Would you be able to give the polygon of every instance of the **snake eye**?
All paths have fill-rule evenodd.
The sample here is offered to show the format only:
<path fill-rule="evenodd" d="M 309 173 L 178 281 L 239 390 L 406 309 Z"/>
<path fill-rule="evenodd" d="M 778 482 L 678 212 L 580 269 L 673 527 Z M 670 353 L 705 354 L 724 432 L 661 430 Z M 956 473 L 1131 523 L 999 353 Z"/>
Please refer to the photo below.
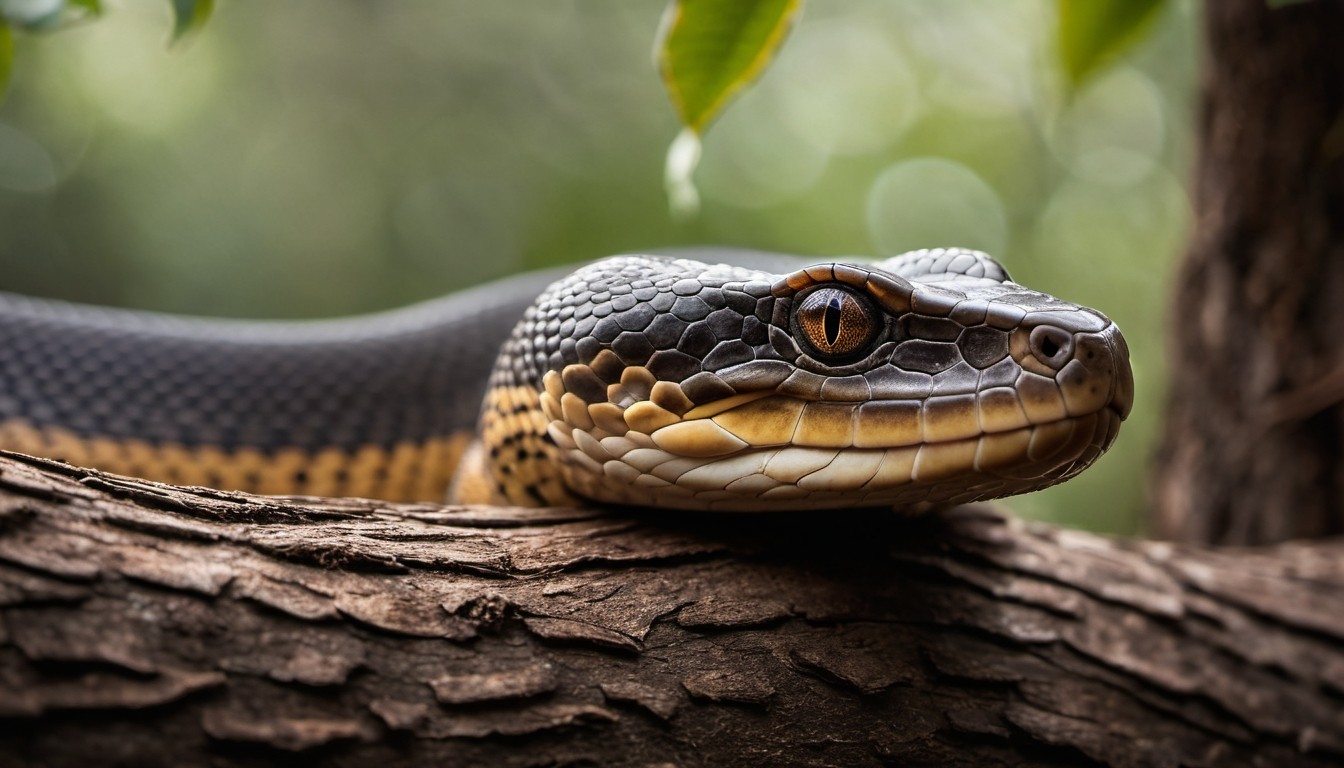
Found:
<path fill-rule="evenodd" d="M 878 314 L 867 299 L 844 289 L 827 287 L 809 292 L 797 306 L 794 315 L 795 335 L 801 336 L 808 346 L 822 357 L 845 357 L 858 351 L 873 337 L 878 326 Z"/>

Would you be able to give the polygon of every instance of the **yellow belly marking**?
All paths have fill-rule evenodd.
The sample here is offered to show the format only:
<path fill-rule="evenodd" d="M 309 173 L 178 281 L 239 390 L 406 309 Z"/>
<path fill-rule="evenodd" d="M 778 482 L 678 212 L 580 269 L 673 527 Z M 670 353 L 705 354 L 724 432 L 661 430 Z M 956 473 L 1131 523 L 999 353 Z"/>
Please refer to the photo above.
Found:
<path fill-rule="evenodd" d="M 472 435 L 467 431 L 419 442 L 402 442 L 390 448 L 367 444 L 353 450 L 330 447 L 315 452 L 289 447 L 266 451 L 249 447 L 228 452 L 212 446 L 195 446 L 103 437 L 85 437 L 57 427 L 38 427 L 20 419 L 0 422 L 0 449 L 61 460 L 71 464 L 168 483 L 277 495 L 351 496 L 398 501 L 443 502 L 447 487 Z"/>

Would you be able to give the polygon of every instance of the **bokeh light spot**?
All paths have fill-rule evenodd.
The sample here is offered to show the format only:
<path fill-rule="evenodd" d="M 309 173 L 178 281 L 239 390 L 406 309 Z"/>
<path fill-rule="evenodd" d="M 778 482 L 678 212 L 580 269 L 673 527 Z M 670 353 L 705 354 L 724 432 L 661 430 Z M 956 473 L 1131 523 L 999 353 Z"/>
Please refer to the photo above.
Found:
<path fill-rule="evenodd" d="M 793 132 L 825 152 L 843 155 L 863 154 L 894 144 L 922 109 L 916 78 L 892 39 L 877 31 L 838 19 L 818 22 L 799 32 L 782 51 L 774 73 L 761 85 L 780 101 L 781 117 Z"/>
<path fill-rule="evenodd" d="M 24 133 L 4 123 L 0 123 L 0 188 L 18 192 L 37 192 L 53 188 L 60 177 L 54 161 L 44 147 Z"/>
<path fill-rule="evenodd" d="M 705 195 L 714 200 L 745 208 L 765 208 L 805 193 L 818 179 L 827 166 L 828 155 L 812 143 L 801 140 L 785 128 L 779 115 L 779 101 L 763 98 L 761 92 L 751 92 L 705 136 L 706 152 L 699 176 Z"/>
<path fill-rule="evenodd" d="M 1160 92 L 1149 77 L 1133 69 L 1122 69 L 1107 75 L 1089 86 L 1058 117 L 1048 129 L 1050 145 L 1055 155 L 1077 175 L 1089 181 L 1111 185 L 1131 184 L 1151 173 L 1160 159 L 1166 136 L 1165 113 Z"/>
<path fill-rule="evenodd" d="M 940 158 L 917 158 L 896 163 L 880 173 L 869 192 L 866 211 L 869 236 L 876 249 L 883 254 L 889 255 L 924 247 L 955 246 L 974 248 L 1001 256 L 1007 241 L 1007 221 L 1003 204 L 996 192 L 974 172 L 964 165 Z"/>

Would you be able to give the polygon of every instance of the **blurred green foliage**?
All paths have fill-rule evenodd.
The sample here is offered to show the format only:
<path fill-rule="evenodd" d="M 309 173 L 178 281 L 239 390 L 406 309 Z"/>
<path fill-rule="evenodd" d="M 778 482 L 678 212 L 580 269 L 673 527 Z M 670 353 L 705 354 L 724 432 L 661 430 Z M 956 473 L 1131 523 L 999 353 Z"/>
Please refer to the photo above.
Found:
<path fill-rule="evenodd" d="M 173 41 L 179 40 L 201 29 L 212 15 L 214 8 L 214 0 L 171 0 L 174 18 L 173 31 Z"/>
<path fill-rule="evenodd" d="M 1164 0 L 1057 0 L 1059 12 L 1059 32 L 1058 37 L 1061 61 L 1066 74 L 1075 86 L 1137 43 L 1164 8 Z"/>
<path fill-rule="evenodd" d="M 9 79 L 13 61 L 13 44 L 12 33 L 8 26 L 0 26 L 0 97 L 2 97 L 7 86 Z"/>
<path fill-rule="evenodd" d="M 705 205 L 699 219 L 671 221 L 661 181 L 664 149 L 680 127 L 649 58 L 664 0 L 613 0 L 373 4 L 347 0 L 289 0 L 283 3 L 225 3 L 188 46 L 164 46 L 172 21 L 167 3 L 127 3 L 57 35 L 20 35 L 12 91 L 0 111 L 0 290 L 205 315 L 299 317 L 352 313 L 394 306 L 535 267 L 669 245 L 715 243 L 824 255 L 883 255 L 923 246 L 964 245 L 995 252 L 1020 282 L 1105 311 L 1124 328 L 1134 354 L 1140 400 L 1116 447 L 1092 470 L 1057 488 L 1011 501 L 1022 514 L 1100 530 L 1133 531 L 1141 514 L 1143 477 L 1161 401 L 1166 282 L 1191 225 L 1186 186 L 1196 50 L 1191 5 L 1173 2 L 1132 57 L 1090 79 L 1071 97 L 1055 51 L 1055 4 L 1046 0 L 867 0 L 810 4 L 775 62 L 707 134 L 698 178 Z"/>

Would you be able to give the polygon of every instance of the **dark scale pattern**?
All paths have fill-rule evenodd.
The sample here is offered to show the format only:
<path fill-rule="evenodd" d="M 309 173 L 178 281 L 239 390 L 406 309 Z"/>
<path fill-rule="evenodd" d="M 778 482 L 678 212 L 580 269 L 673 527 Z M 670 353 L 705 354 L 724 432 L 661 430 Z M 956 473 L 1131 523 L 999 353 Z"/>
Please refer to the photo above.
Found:
<path fill-rule="evenodd" d="M 756 357 L 755 350 L 744 341 L 737 339 L 729 339 L 717 343 L 715 347 L 704 357 L 703 364 L 707 369 L 717 371 L 754 360 Z"/>
<path fill-rule="evenodd" d="M 60 427 L 77 434 L 196 446 L 321 449 L 394 444 L 447 435 L 474 425 L 488 372 L 513 320 L 554 275 L 534 275 L 494 284 L 393 312 L 342 320 L 276 323 L 190 319 L 130 311 L 97 309 L 0 293 L 0 422 L 19 419 L 37 427 Z"/>
<path fill-rule="evenodd" d="M 689 326 L 674 343 L 677 350 L 692 357 L 703 360 L 717 345 L 719 338 L 706 323 L 694 323 Z M 739 328 L 742 320 L 739 317 Z"/>
<path fill-rule="evenodd" d="M 890 359 L 891 364 L 899 368 L 931 374 L 937 374 L 950 368 L 962 359 L 959 348 L 954 343 L 929 341 L 916 338 L 905 341 L 899 345 Z"/>
<path fill-rule="evenodd" d="M 968 363 L 977 368 L 986 368 L 1005 358 L 1009 353 L 1007 333 L 981 325 L 966 328 L 959 336 L 958 343 L 962 355 Z"/>
<path fill-rule="evenodd" d="M 649 341 L 646 334 L 635 331 L 621 333 L 612 343 L 612 348 L 626 365 L 632 366 L 645 364 L 654 351 L 653 345 Z"/>
<path fill-rule="evenodd" d="M 771 314 L 770 274 L 728 267 L 708 271 L 701 262 L 650 256 L 626 256 L 598 262 L 557 283 L 536 301 L 537 313 L 517 326 L 495 379 L 499 385 L 538 387 L 546 370 L 560 370 L 573 363 L 591 363 L 603 349 L 611 349 L 625 366 L 646 366 L 657 378 L 680 383 L 704 372 L 760 358 L 766 337 L 760 317 Z M 560 325 L 554 335 L 537 334 L 535 328 L 566 311 L 601 319 Z M 701 377 L 693 388 L 705 394 L 734 392 L 725 383 Z M 538 344 L 545 348 L 542 357 L 528 356 L 527 349 Z M 620 371 L 606 371 L 605 384 L 618 382 Z M 545 359 L 545 366 L 530 365 L 533 359 Z M 585 394 L 597 395 L 591 387 Z"/>
<path fill-rule="evenodd" d="M 944 318 L 927 317 L 914 314 L 908 314 L 899 320 L 903 338 L 919 339 L 938 342 L 956 341 L 964 330 L 962 325 L 952 320 Z"/>

